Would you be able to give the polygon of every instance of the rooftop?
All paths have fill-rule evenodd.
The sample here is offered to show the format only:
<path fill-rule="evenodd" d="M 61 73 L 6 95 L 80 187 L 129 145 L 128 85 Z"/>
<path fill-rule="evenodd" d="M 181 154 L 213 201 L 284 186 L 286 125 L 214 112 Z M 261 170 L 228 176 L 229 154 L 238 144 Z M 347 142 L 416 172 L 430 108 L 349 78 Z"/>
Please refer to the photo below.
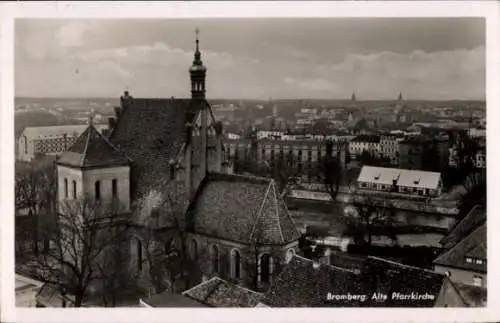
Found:
<path fill-rule="evenodd" d="M 439 265 L 452 267 L 460 269 L 485 273 L 487 268 L 486 261 L 487 255 L 486 224 L 483 224 L 472 232 L 450 249 L 445 251 L 434 260 L 434 264 Z M 480 264 L 479 264 L 473 260 L 478 259 L 482 260 Z M 472 262 L 467 262 L 465 258 L 472 258 Z"/>
<path fill-rule="evenodd" d="M 393 181 L 397 181 L 394 183 L 399 186 L 413 187 L 417 188 L 436 189 L 439 185 L 441 176 L 440 173 L 434 172 L 411 170 L 404 169 L 369 166 L 363 166 L 358 178 L 358 182 L 363 182 L 386 185 L 393 185 Z"/>
<path fill-rule="evenodd" d="M 190 209 L 192 215 L 194 219 L 194 232 L 216 236 L 230 240 L 246 243 L 275 244 L 281 245 L 298 239 L 300 234 L 296 229 L 292 218 L 282 198 L 279 194 L 274 181 L 264 178 L 249 176 L 217 174 L 210 174 L 201 186 Z"/>
<path fill-rule="evenodd" d="M 334 265 L 316 264 L 311 260 L 298 256 L 294 256 L 273 283 L 265 295 L 264 304 L 274 307 L 433 307 L 447 276 L 426 270 L 397 263 L 374 257 L 370 257 L 353 260 L 353 256 L 346 260 L 334 254 L 332 258 L 339 257 L 333 261 Z M 383 301 L 372 299 L 374 292 L 392 296 L 393 292 L 404 294 L 416 293 L 426 295 L 425 299 L 411 300 L 401 298 L 389 298 Z M 335 299 L 328 299 L 328 292 L 337 295 L 367 295 L 365 299 L 346 299 L 342 297 Z"/>
<path fill-rule="evenodd" d="M 73 145 L 65 152 L 61 155 L 57 162 L 59 164 L 77 167 L 91 167 L 113 165 L 128 165 L 132 162 L 126 155 L 109 142 L 107 138 L 102 134 L 91 124 L 90 124 L 85 131 L 81 134 Z"/>
<path fill-rule="evenodd" d="M 486 222 L 486 210 L 484 206 L 480 205 L 475 205 L 469 212 L 462 220 L 458 222 L 448 235 L 443 238 L 440 242 L 444 249 L 449 249 L 456 245 L 457 243 L 469 234 L 475 229 Z"/>
<path fill-rule="evenodd" d="M 263 294 L 250 290 L 230 282 L 224 280 L 218 277 L 214 277 L 184 292 L 183 295 L 206 306 L 213 307 L 254 307 L 258 305 L 263 298 Z"/>
<path fill-rule="evenodd" d="M 26 127 L 22 133 L 27 137 L 33 139 L 38 138 L 57 137 L 61 137 L 65 135 L 73 137 L 74 136 L 79 136 L 88 126 L 84 124 L 82 125 L 66 125 L 50 126 L 30 127 Z M 94 125 L 98 131 L 101 131 L 107 127 L 107 125 L 99 124 Z"/>

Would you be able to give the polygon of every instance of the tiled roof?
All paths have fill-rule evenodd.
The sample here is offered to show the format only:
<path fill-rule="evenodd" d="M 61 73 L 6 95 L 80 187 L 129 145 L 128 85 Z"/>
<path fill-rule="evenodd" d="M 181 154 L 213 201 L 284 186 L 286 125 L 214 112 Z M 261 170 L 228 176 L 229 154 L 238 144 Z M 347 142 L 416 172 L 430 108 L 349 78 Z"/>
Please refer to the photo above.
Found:
<path fill-rule="evenodd" d="M 61 155 L 57 162 L 61 164 L 77 167 L 90 167 L 114 165 L 128 165 L 131 161 L 128 157 L 109 142 L 93 125 L 89 125 L 85 131 L 81 134 L 73 145 L 65 152 Z"/>
<path fill-rule="evenodd" d="M 403 265 L 382 259 L 371 257 L 354 261 L 353 259 L 334 261 L 335 266 L 322 264 L 315 268 L 312 261 L 299 256 L 294 256 L 272 284 L 265 296 L 263 303 L 273 307 L 433 307 L 447 276 L 418 268 Z M 328 293 L 339 295 L 366 295 L 366 300 L 328 300 Z M 417 294 L 421 295 L 428 294 L 428 299 L 417 300 L 393 298 L 393 293 L 398 293 L 406 295 Z M 387 294 L 387 300 L 379 301 L 372 298 L 374 293 Z"/>
<path fill-rule="evenodd" d="M 188 297 L 208 306 L 215 307 L 254 307 L 258 305 L 263 298 L 263 294 L 247 289 L 235 284 L 226 281 L 218 277 L 214 277 L 209 280 L 198 285 L 184 292 L 183 295 Z"/>
<path fill-rule="evenodd" d="M 446 266 L 485 273 L 486 271 L 486 265 L 485 261 L 487 257 L 486 236 L 486 225 L 483 224 L 458 243 L 455 246 L 441 254 L 434 262 L 434 264 Z M 469 257 L 483 260 L 482 264 L 478 264 L 473 261 L 470 263 L 466 262 L 466 257 Z"/>
<path fill-rule="evenodd" d="M 392 185 L 394 180 L 396 180 L 396 185 L 409 187 L 433 189 L 437 189 L 441 176 L 439 172 L 433 172 L 412 170 L 393 168 L 367 166 L 363 166 L 358 178 L 358 182 L 364 182 L 387 185 Z"/>
<path fill-rule="evenodd" d="M 110 142 L 124 152 L 133 160 L 132 175 L 134 189 L 133 194 L 134 198 L 148 191 L 150 186 L 165 177 L 169 172 L 169 160 L 175 157 L 185 138 L 185 124 L 193 121 L 194 112 L 199 108 L 191 99 L 142 99 L 134 98 L 132 105 L 125 108 L 118 119 L 115 127 L 110 136 Z"/>
<path fill-rule="evenodd" d="M 216 236 L 221 238 L 244 243 L 273 244 L 285 244 L 298 239 L 300 234 L 296 229 L 290 214 L 278 192 L 274 181 L 269 179 L 250 176 L 215 174 L 210 174 L 199 190 L 190 210 L 194 223 L 194 231 L 198 233 Z"/>
<path fill-rule="evenodd" d="M 486 222 L 486 210 L 484 206 L 480 205 L 475 205 L 471 210 L 460 222 L 458 222 L 448 235 L 443 238 L 440 242 L 444 249 L 449 249 L 458 243 L 462 239 L 470 233 L 480 225 Z"/>

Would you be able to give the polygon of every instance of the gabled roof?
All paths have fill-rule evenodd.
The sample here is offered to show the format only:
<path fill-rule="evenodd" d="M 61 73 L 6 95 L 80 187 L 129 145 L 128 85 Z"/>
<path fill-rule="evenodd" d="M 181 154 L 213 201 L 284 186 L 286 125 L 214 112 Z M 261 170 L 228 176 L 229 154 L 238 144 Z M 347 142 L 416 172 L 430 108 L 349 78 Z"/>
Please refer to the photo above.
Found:
<path fill-rule="evenodd" d="M 396 181 L 396 185 L 410 187 L 432 189 L 436 189 L 438 188 L 441 176 L 439 172 L 432 172 L 392 168 L 369 166 L 363 166 L 358 178 L 358 182 L 364 182 L 387 185 L 392 185 L 394 180 Z"/>
<path fill-rule="evenodd" d="M 486 260 L 487 256 L 486 224 L 483 224 L 450 249 L 444 252 L 434 260 L 434 264 L 439 265 L 446 266 L 484 273 L 486 273 L 487 266 L 484 260 Z M 478 264 L 473 261 L 469 263 L 466 262 L 466 258 L 474 258 L 483 260 L 482 264 Z"/>
<path fill-rule="evenodd" d="M 333 259 L 334 265 L 321 264 L 315 267 L 313 261 L 299 256 L 294 256 L 274 281 L 266 294 L 263 303 L 273 307 L 432 307 L 435 303 L 447 276 L 442 274 L 373 257 L 361 258 L 356 260 L 352 257 L 345 259 Z M 339 295 L 367 295 L 364 300 L 337 299 L 337 300 L 328 299 L 328 293 Z M 404 299 L 392 298 L 392 293 L 399 293 L 405 295 L 417 294 L 426 295 L 425 299 Z M 371 299 L 374 293 L 386 294 L 388 298 L 382 301 Z M 339 256 L 332 254 L 332 259 Z"/>
<path fill-rule="evenodd" d="M 148 99 L 134 98 L 131 105 L 124 108 L 109 138 L 111 143 L 124 152 L 133 160 L 132 174 L 134 191 L 133 198 L 147 192 L 150 186 L 155 184 L 169 173 L 169 160 L 175 157 L 185 139 L 185 125 L 188 121 L 192 124 L 195 111 L 200 108 L 198 104 L 190 99 Z M 202 104 L 209 104 L 204 100 Z"/>
<path fill-rule="evenodd" d="M 480 205 L 475 205 L 469 212 L 461 221 L 457 223 L 450 233 L 441 240 L 440 243 L 445 249 L 449 249 L 458 243 L 458 242 L 469 234 L 480 225 L 484 224 L 486 221 L 486 210 L 484 206 Z"/>
<path fill-rule="evenodd" d="M 191 215 L 194 220 L 194 232 L 202 234 L 216 236 L 220 238 L 244 243 L 271 244 L 282 245 L 297 240 L 300 235 L 283 200 L 279 195 L 274 181 L 270 179 L 250 176 L 215 174 L 210 174 L 200 188 L 191 207 Z"/>
<path fill-rule="evenodd" d="M 61 155 L 57 162 L 59 164 L 82 168 L 104 166 L 111 166 L 128 165 L 131 161 L 127 156 L 113 145 L 91 124 L 87 128 L 78 138 L 74 144 L 69 149 Z"/>
<path fill-rule="evenodd" d="M 214 277 L 182 293 L 183 295 L 199 302 L 207 306 L 216 307 L 254 307 L 258 305 L 263 298 L 263 294 L 250 290 L 230 282 L 224 280 L 218 277 Z"/>

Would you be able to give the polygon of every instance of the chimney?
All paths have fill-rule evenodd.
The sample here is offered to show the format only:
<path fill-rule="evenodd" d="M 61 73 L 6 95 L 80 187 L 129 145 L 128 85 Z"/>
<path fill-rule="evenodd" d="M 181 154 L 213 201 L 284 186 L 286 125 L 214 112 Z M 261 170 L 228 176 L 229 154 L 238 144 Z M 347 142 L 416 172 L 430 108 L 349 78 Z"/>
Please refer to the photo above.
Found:
<path fill-rule="evenodd" d="M 115 128 L 116 123 L 116 119 L 113 117 L 109 117 L 108 120 L 108 130 L 111 131 Z"/>
<path fill-rule="evenodd" d="M 215 137 L 216 153 L 216 167 L 215 171 L 217 172 L 221 172 L 222 168 L 223 156 L 222 146 L 223 146 L 222 140 L 223 132 L 223 125 L 221 121 L 218 121 L 215 125 L 216 139 Z"/>
<path fill-rule="evenodd" d="M 188 196 L 191 197 L 191 183 L 192 161 L 192 151 L 191 140 L 192 128 L 192 124 L 188 122 L 185 126 L 185 134 L 186 138 L 185 145 L 185 183 L 186 189 L 188 193 Z"/>

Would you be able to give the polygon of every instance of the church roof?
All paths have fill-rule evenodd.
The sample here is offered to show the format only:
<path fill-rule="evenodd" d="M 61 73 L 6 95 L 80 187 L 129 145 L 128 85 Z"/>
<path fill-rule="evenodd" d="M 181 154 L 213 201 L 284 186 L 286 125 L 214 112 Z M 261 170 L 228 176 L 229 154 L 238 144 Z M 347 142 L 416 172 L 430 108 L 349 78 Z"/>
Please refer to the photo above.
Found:
<path fill-rule="evenodd" d="M 155 185 L 169 173 L 170 159 L 175 157 L 185 140 L 185 124 L 193 121 L 194 113 L 199 107 L 190 99 L 148 99 L 134 98 L 130 106 L 124 108 L 110 136 L 110 141 L 117 147 L 128 155 L 133 161 L 132 173 L 133 183 L 133 198 L 147 192 L 151 186 Z M 204 100 L 203 104 L 207 104 Z"/>
<path fill-rule="evenodd" d="M 271 244 L 280 245 L 297 240 L 300 235 L 283 200 L 279 195 L 274 181 L 266 178 L 236 175 L 216 174 L 210 174 L 199 190 L 190 210 L 194 225 L 194 232 L 202 234 L 216 236 L 220 238 L 243 243 Z"/>
<path fill-rule="evenodd" d="M 65 152 L 61 155 L 57 162 L 59 164 L 82 168 L 93 167 L 128 165 L 131 161 L 127 156 L 113 145 L 96 129 L 94 125 L 90 124 L 85 131 L 81 134 L 73 145 Z"/>
<path fill-rule="evenodd" d="M 312 260 L 295 255 L 276 278 L 265 295 L 263 303 L 272 307 L 433 307 L 447 276 L 419 268 L 408 266 L 374 257 L 361 258 L 355 261 L 351 257 L 347 259 L 340 258 L 333 261 L 336 265 L 319 264 L 315 266 Z M 421 295 L 429 294 L 425 299 L 416 299 L 392 298 L 393 293 L 404 295 L 416 294 Z M 350 295 L 366 295 L 366 300 L 351 300 L 341 297 Z M 385 301 L 373 299 L 373 294 L 379 294 L 388 295 Z M 328 293 L 341 296 L 337 299 L 328 299 Z M 339 256 L 332 254 L 332 259 Z"/>

